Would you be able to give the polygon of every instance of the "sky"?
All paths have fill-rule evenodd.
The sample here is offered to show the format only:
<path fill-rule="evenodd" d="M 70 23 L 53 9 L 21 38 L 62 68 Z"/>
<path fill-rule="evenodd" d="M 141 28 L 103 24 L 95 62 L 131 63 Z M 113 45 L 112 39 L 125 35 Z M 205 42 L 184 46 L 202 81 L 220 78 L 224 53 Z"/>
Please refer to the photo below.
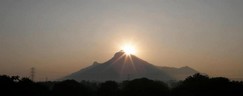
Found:
<path fill-rule="evenodd" d="M 43 80 L 46 78 L 53 80 L 65 76 L 91 65 L 95 61 L 102 63 L 110 59 L 116 52 L 120 51 L 123 45 L 129 43 L 136 47 L 136 56 L 152 64 L 160 66 L 178 67 L 189 66 L 200 72 L 208 74 L 210 76 L 221 76 L 231 78 L 243 78 L 243 5 L 243 0 L 0 0 L 0 74 L 17 75 L 29 77 L 31 67 L 34 67 L 36 72 L 36 79 Z"/>

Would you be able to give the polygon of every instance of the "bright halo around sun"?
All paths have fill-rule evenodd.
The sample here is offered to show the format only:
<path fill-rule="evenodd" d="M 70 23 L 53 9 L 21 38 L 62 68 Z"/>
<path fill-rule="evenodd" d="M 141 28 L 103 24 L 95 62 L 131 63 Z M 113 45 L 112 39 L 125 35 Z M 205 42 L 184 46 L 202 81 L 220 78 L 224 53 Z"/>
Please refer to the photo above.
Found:
<path fill-rule="evenodd" d="M 129 44 L 128 45 L 124 45 L 122 49 L 125 53 L 127 55 L 135 54 L 136 52 L 135 47 Z"/>

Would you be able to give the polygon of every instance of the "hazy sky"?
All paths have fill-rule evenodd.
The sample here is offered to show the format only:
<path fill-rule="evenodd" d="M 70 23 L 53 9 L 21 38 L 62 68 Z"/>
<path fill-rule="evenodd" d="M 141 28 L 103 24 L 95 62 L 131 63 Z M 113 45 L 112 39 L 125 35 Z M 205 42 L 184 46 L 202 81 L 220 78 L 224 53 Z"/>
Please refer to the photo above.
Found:
<path fill-rule="evenodd" d="M 25 76 L 30 76 L 30 67 L 35 67 L 37 79 L 42 81 L 46 77 L 53 79 L 59 78 L 81 69 L 90 65 L 95 61 L 102 63 L 111 58 L 115 52 L 119 51 L 124 43 L 130 42 L 137 48 L 137 56 L 155 65 L 175 67 L 189 66 L 201 72 L 209 74 L 211 76 L 225 76 L 231 78 L 243 78 L 243 4 L 243 0 L 0 0 L 0 74 L 16 75 Z"/>

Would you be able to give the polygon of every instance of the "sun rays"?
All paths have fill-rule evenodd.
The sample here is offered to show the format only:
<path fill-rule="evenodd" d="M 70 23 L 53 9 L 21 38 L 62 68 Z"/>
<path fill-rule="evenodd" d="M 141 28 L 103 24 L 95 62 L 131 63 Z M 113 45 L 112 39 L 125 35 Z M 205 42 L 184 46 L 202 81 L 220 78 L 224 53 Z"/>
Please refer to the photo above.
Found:
<path fill-rule="evenodd" d="M 135 54 L 136 53 L 136 49 L 135 49 L 134 45 L 130 44 L 125 44 L 122 48 L 122 49 L 125 53 L 127 55 Z"/>

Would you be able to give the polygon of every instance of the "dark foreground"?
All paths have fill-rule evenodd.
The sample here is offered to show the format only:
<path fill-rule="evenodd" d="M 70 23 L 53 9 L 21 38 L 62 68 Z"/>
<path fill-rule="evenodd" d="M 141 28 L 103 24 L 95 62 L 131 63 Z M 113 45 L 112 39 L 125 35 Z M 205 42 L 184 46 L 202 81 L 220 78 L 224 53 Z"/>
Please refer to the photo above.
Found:
<path fill-rule="evenodd" d="M 229 79 L 221 77 L 212 78 L 199 74 L 194 75 L 187 78 L 183 81 L 177 82 L 163 83 L 165 82 L 151 80 L 144 78 L 137 79 L 133 80 L 124 81 L 119 83 L 112 81 L 100 82 L 102 83 L 95 82 L 83 81 L 79 82 L 72 80 L 67 80 L 59 82 L 34 82 L 27 78 L 20 78 L 17 76 L 12 76 L 12 77 L 4 75 L 0 75 L 0 96 L 243 96 L 243 82 L 235 81 L 230 81 Z"/>

